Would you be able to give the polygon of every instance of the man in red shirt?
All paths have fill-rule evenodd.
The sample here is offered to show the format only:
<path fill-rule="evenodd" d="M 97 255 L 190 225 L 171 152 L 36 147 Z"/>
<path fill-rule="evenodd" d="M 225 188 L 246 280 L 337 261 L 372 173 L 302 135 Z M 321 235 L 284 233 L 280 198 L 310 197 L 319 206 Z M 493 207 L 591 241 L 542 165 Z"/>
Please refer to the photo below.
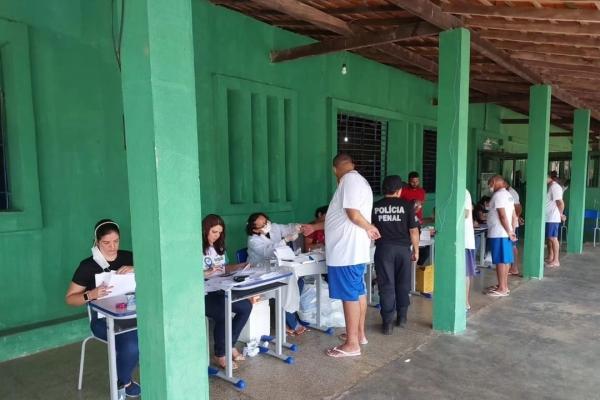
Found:
<path fill-rule="evenodd" d="M 408 174 L 408 182 L 409 186 L 404 188 L 401 193 L 401 199 L 415 202 L 415 212 L 421 226 L 423 223 L 423 206 L 425 202 L 426 198 L 426 193 L 424 189 L 420 187 L 420 180 L 418 172 L 413 171 Z"/>

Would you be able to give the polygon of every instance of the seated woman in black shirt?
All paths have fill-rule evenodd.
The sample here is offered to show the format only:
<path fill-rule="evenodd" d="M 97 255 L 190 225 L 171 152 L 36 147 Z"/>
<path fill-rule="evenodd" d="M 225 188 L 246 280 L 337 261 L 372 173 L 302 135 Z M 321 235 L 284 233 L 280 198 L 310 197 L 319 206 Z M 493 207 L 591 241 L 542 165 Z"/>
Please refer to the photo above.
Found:
<path fill-rule="evenodd" d="M 66 303 L 72 306 L 83 306 L 89 301 L 104 297 L 110 293 L 110 288 L 103 284 L 96 288 L 95 275 L 110 271 L 115 271 L 119 274 L 134 273 L 133 256 L 130 251 L 119 250 L 119 243 L 120 235 L 119 226 L 111 220 L 105 219 L 98 222 L 95 226 L 94 236 L 95 238 L 91 256 L 83 260 L 75 272 L 66 294 Z M 116 335 L 115 341 L 118 384 L 119 388 L 125 387 L 127 397 L 139 397 L 141 389 L 138 383 L 132 380 L 132 373 L 138 362 L 139 356 L 137 330 Z M 90 326 L 94 336 L 107 341 L 107 333 L 106 320 L 98 318 L 97 313 L 92 312 Z"/>

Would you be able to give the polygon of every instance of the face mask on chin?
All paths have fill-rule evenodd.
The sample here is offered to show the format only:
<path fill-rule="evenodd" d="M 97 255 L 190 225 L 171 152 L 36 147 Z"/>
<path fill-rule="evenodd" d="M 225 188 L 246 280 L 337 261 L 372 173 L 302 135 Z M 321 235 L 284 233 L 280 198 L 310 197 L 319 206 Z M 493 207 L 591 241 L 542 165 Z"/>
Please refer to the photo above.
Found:
<path fill-rule="evenodd" d="M 494 193 L 494 188 L 495 187 L 491 186 L 489 188 L 490 193 L 494 194 L 492 193 Z"/>

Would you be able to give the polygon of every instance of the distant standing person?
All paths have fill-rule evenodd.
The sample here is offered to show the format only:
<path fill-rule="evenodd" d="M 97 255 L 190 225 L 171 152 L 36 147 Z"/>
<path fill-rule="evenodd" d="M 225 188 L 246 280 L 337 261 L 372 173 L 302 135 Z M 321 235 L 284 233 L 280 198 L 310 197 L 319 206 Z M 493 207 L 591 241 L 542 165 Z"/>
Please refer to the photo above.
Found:
<path fill-rule="evenodd" d="M 564 213 L 563 190 L 561 185 L 549 173 L 547 180 L 548 186 L 547 193 L 547 197 L 545 209 L 546 223 L 546 236 L 548 248 L 548 257 L 546 260 L 546 265 L 550 268 L 556 268 L 560 266 L 559 256 L 560 250 L 560 245 L 558 240 L 558 236 L 560 229 L 560 223 L 566 220 Z"/>
<path fill-rule="evenodd" d="M 411 171 L 408 176 L 408 186 L 402 190 L 401 198 L 405 200 L 414 202 L 415 211 L 419 222 L 420 228 L 423 224 L 423 209 L 426 199 L 426 192 L 420 185 L 420 179 L 418 171 Z M 430 254 L 430 247 L 425 247 L 421 250 L 419 259 L 417 262 L 418 265 L 424 265 Z"/>
<path fill-rule="evenodd" d="M 475 251 L 476 247 L 474 230 L 473 215 L 473 209 L 472 198 L 469 191 L 467 189 L 465 194 L 464 215 L 465 226 L 464 228 L 465 238 L 465 257 L 466 279 L 466 311 L 470 310 L 471 306 L 470 301 L 470 288 L 472 279 L 476 273 Z"/>
<path fill-rule="evenodd" d="M 420 179 L 418 171 L 411 171 L 408 176 L 408 186 L 402 190 L 401 198 L 410 201 L 414 201 L 416 215 L 419 221 L 419 224 L 423 225 L 423 207 L 426 200 L 426 193 L 424 189 L 420 185 Z"/>
<path fill-rule="evenodd" d="M 361 356 L 360 344 L 366 344 L 367 340 L 364 327 L 367 307 L 364 277 L 366 266 L 370 261 L 370 248 L 371 240 L 379 239 L 380 235 L 378 229 L 370 223 L 373 200 L 372 190 L 367 180 L 355 170 L 352 158 L 348 154 L 340 153 L 333 160 L 333 170 L 339 184 L 329 206 L 324 224 L 326 241 L 326 260 L 328 268 L 330 298 L 342 300 L 346 329 L 346 333 L 340 336 L 344 343 L 326 350 L 326 354 L 332 358 Z M 323 223 L 315 223 L 302 226 L 305 237 L 323 227 Z"/>
<path fill-rule="evenodd" d="M 514 200 L 510 194 L 505 188 L 505 183 L 503 177 L 496 175 L 488 180 L 489 189 L 493 194 L 490 203 L 490 208 L 487 219 L 488 229 L 488 235 L 492 257 L 492 263 L 496 265 L 496 269 L 498 284 L 488 288 L 488 295 L 494 297 L 505 297 L 509 295 L 510 291 L 508 287 L 508 270 L 510 265 L 514 260 L 513 246 L 512 242 L 516 240 L 513 224 L 514 204 Z"/>
<path fill-rule="evenodd" d="M 410 302 L 409 294 L 411 286 L 412 262 L 417 261 L 419 254 L 419 226 L 413 203 L 400 198 L 404 185 L 400 177 L 396 175 L 386 176 L 383 182 L 382 189 L 385 197 L 373 204 L 372 222 L 377 228 L 382 236 L 376 242 L 376 247 L 374 259 L 380 298 L 382 325 L 382 334 L 391 336 L 393 329 L 393 320 L 396 316 L 396 326 L 403 327 L 407 321 L 407 313 Z"/>
<path fill-rule="evenodd" d="M 514 201 L 515 214 L 514 218 L 516 218 L 515 223 L 515 233 L 516 239 L 513 243 L 513 247 L 514 261 L 511 265 L 509 271 L 509 275 L 513 275 L 517 276 L 520 274 L 518 266 L 518 247 L 517 247 L 519 239 L 519 227 L 523 222 L 521 215 L 522 215 L 522 205 L 521 205 L 519 193 L 506 181 L 506 188 L 512 197 Z"/>
<path fill-rule="evenodd" d="M 309 252 L 314 250 L 321 249 L 325 246 L 325 234 L 324 229 L 316 230 L 316 231 L 309 235 L 304 237 L 304 247 L 305 251 Z M 324 223 L 327 212 L 328 206 L 323 206 L 316 209 L 315 214 L 315 219 L 312 223 Z"/>

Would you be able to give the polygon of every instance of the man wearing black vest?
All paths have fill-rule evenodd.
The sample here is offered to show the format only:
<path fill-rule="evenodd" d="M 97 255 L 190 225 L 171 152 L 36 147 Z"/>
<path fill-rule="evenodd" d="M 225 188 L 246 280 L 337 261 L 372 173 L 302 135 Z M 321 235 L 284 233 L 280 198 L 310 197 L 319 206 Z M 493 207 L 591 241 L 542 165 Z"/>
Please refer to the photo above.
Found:
<path fill-rule="evenodd" d="M 376 240 L 375 263 L 381 308 L 380 312 L 383 320 L 382 332 L 385 336 L 392 334 L 394 314 L 396 314 L 396 326 L 402 327 L 406 324 L 408 307 L 410 303 L 409 295 L 411 284 L 412 263 L 419 258 L 419 222 L 416 216 L 413 202 L 400 198 L 404 184 L 399 176 L 391 175 L 384 179 L 382 187 L 385 197 L 373 204 L 372 222 L 380 232 L 381 238 Z"/>

